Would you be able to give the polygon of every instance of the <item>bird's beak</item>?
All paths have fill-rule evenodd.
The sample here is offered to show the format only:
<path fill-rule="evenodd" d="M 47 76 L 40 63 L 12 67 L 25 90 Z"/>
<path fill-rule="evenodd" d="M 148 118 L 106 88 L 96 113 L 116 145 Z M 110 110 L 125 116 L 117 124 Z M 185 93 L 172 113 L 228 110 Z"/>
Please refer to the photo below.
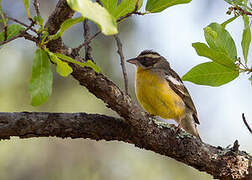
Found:
<path fill-rule="evenodd" d="M 127 60 L 127 62 L 133 64 L 137 65 L 138 64 L 138 60 L 136 58 L 132 58 L 132 59 Z"/>

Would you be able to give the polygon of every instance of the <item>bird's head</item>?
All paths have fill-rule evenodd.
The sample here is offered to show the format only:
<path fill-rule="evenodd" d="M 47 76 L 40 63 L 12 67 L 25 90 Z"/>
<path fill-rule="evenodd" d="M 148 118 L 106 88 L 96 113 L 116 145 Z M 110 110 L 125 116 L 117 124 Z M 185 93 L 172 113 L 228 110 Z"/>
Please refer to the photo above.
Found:
<path fill-rule="evenodd" d="M 127 62 L 128 62 L 142 68 L 147 69 L 153 69 L 151 68 L 160 69 L 166 69 L 170 67 L 169 62 L 162 56 L 158 53 L 150 50 L 143 50 L 137 57 L 127 60 Z"/>

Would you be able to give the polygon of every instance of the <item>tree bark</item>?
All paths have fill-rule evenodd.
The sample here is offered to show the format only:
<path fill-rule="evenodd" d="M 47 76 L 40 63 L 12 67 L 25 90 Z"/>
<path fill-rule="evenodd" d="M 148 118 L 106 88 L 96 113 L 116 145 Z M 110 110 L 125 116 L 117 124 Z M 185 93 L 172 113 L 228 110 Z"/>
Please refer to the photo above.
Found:
<path fill-rule="evenodd" d="M 73 71 L 72 75 L 81 85 L 85 87 L 98 98 L 102 99 L 108 106 L 120 115 L 123 119 L 101 115 L 94 114 L 76 113 L 69 114 L 65 113 L 40 113 L 36 112 L 30 113 L 26 112 L 20 113 L 0 113 L 0 138 L 5 139 L 14 136 L 18 136 L 22 138 L 50 136 L 78 138 L 89 138 L 97 140 L 105 139 L 106 140 L 117 140 L 127 142 L 134 144 L 138 147 L 153 151 L 160 154 L 173 158 L 181 162 L 191 166 L 201 171 L 204 171 L 220 179 L 252 179 L 252 157 L 243 151 L 239 151 L 237 143 L 231 148 L 215 147 L 202 142 L 189 134 L 183 131 L 175 133 L 175 127 L 161 123 L 150 117 L 137 106 L 129 96 L 124 94 L 116 85 L 101 73 L 97 73 L 89 68 L 82 68 L 74 64 L 71 64 Z M 59 0 L 55 9 L 50 16 L 46 24 L 50 34 L 56 33 L 59 29 L 61 24 L 67 19 L 72 17 L 74 13 L 68 6 L 65 0 Z M 63 43 L 61 38 L 52 41 L 47 45 L 51 52 L 58 52 L 70 55 L 77 60 L 82 60 L 74 54 L 71 48 L 66 47 Z"/>
<path fill-rule="evenodd" d="M 17 112 L 15 113 L 0 113 L 0 139 L 10 139 L 11 136 L 17 136 L 21 138 L 40 137 L 45 137 L 54 136 L 64 138 L 88 138 L 96 140 L 108 140 L 106 141 L 116 140 L 131 143 L 140 148 L 144 148 L 175 159 L 191 166 L 201 171 L 204 171 L 212 175 L 216 178 L 225 179 L 251 179 L 251 163 L 252 157 L 245 152 L 238 150 L 238 146 L 236 142 L 232 148 L 215 147 L 201 142 L 195 138 L 183 131 L 177 134 L 175 132 L 175 128 L 164 123 L 155 122 L 154 120 L 149 120 L 151 126 L 145 129 L 148 131 L 148 136 L 144 137 L 137 130 L 122 119 L 98 114 L 74 113 L 58 113 L 36 112 Z"/>

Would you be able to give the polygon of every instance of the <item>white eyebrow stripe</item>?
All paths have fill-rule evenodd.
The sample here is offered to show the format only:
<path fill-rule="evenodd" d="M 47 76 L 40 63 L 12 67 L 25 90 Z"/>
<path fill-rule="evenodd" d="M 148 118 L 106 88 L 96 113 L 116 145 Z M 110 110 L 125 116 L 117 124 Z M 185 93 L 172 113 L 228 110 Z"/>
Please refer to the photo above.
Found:
<path fill-rule="evenodd" d="M 162 56 L 155 54 L 147 54 L 139 56 L 140 57 L 154 58 L 160 58 Z"/>
<path fill-rule="evenodd" d="M 183 86 L 183 83 L 177 80 L 177 79 L 170 75 L 166 75 L 165 78 L 171 82 L 176 85 Z"/>

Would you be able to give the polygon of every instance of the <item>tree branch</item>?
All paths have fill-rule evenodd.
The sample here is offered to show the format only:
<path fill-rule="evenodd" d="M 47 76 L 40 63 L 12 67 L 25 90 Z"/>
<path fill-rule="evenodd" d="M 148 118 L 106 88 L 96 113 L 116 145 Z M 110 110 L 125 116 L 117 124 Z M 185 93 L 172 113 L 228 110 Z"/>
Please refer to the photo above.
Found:
<path fill-rule="evenodd" d="M 33 0 L 33 5 L 36 12 L 37 16 L 40 16 L 39 4 L 38 0 Z"/>
<path fill-rule="evenodd" d="M 88 39 L 90 39 L 90 28 L 88 23 L 88 19 L 85 19 L 83 22 L 83 35 L 84 41 Z M 90 60 L 94 61 L 92 55 L 91 56 L 92 46 L 91 48 L 90 43 L 87 43 L 85 46 L 85 60 Z"/>
<path fill-rule="evenodd" d="M 22 22 L 15 18 L 9 16 L 5 14 L 5 16 L 7 19 L 17 23 L 21 25 L 26 27 L 27 28 L 30 26 Z M 36 33 L 38 32 L 33 28 L 31 26 L 30 30 L 31 30 Z"/>
<path fill-rule="evenodd" d="M 252 134 L 252 130 L 246 120 L 244 113 L 242 113 L 242 118 L 245 125 L 251 134 Z"/>
<path fill-rule="evenodd" d="M 131 134 L 132 129 L 121 119 L 102 115 L 97 114 L 75 113 L 57 113 L 35 112 L 23 112 L 17 113 L 0 113 L 0 139 L 10 139 L 11 136 L 17 136 L 21 138 L 40 137 L 45 137 L 54 136 L 64 138 L 68 137 L 73 138 L 89 138 L 97 140 L 125 140 L 129 139 Z"/>
<path fill-rule="evenodd" d="M 118 49 L 117 51 L 120 57 L 121 66 L 124 79 L 125 92 L 128 96 L 128 81 L 126 69 L 124 55 L 123 56 L 122 44 L 119 37 L 117 36 L 119 35 L 114 35 L 114 37 L 116 41 Z"/>
<path fill-rule="evenodd" d="M 22 31 L 18 34 L 17 35 L 5 40 L 1 42 L 0 41 L 0 46 L 5 44 L 16 39 L 21 37 L 25 37 L 25 33 L 27 35 L 28 34 L 27 31 L 31 29 L 33 26 L 33 24 L 34 26 L 33 21 L 26 29 Z M 36 38 L 31 35 L 29 35 L 33 37 L 34 38 L 29 39 L 35 42 L 39 42 L 36 40 L 35 41 Z"/>
<path fill-rule="evenodd" d="M 178 135 L 174 135 L 175 129 L 164 124 L 155 125 L 154 131 L 150 132 L 146 138 L 139 135 L 132 126 L 125 122 L 121 119 L 97 114 L 75 113 L 54 113 L 32 112 L 0 113 L 0 139 L 8 139 L 12 136 L 19 136 L 20 138 L 41 137 L 46 137 L 53 136 L 65 138 L 67 137 L 74 138 L 90 138 L 96 140 L 117 140 L 127 142 L 134 144 L 138 147 L 147 149 L 176 159 L 192 166 L 201 171 L 205 171 L 211 174 L 216 178 L 225 179 L 251 179 L 251 164 L 252 157 L 242 151 L 238 151 L 238 142 L 234 142 L 234 147 L 228 148 L 215 147 L 201 142 L 197 139 L 181 131 Z"/>
<path fill-rule="evenodd" d="M 85 39 L 85 41 L 77 47 L 73 49 L 74 53 L 75 54 L 79 54 L 79 52 L 81 49 L 83 47 L 90 43 L 93 39 L 101 33 L 101 30 L 98 30 L 94 35 L 87 39 Z"/>

